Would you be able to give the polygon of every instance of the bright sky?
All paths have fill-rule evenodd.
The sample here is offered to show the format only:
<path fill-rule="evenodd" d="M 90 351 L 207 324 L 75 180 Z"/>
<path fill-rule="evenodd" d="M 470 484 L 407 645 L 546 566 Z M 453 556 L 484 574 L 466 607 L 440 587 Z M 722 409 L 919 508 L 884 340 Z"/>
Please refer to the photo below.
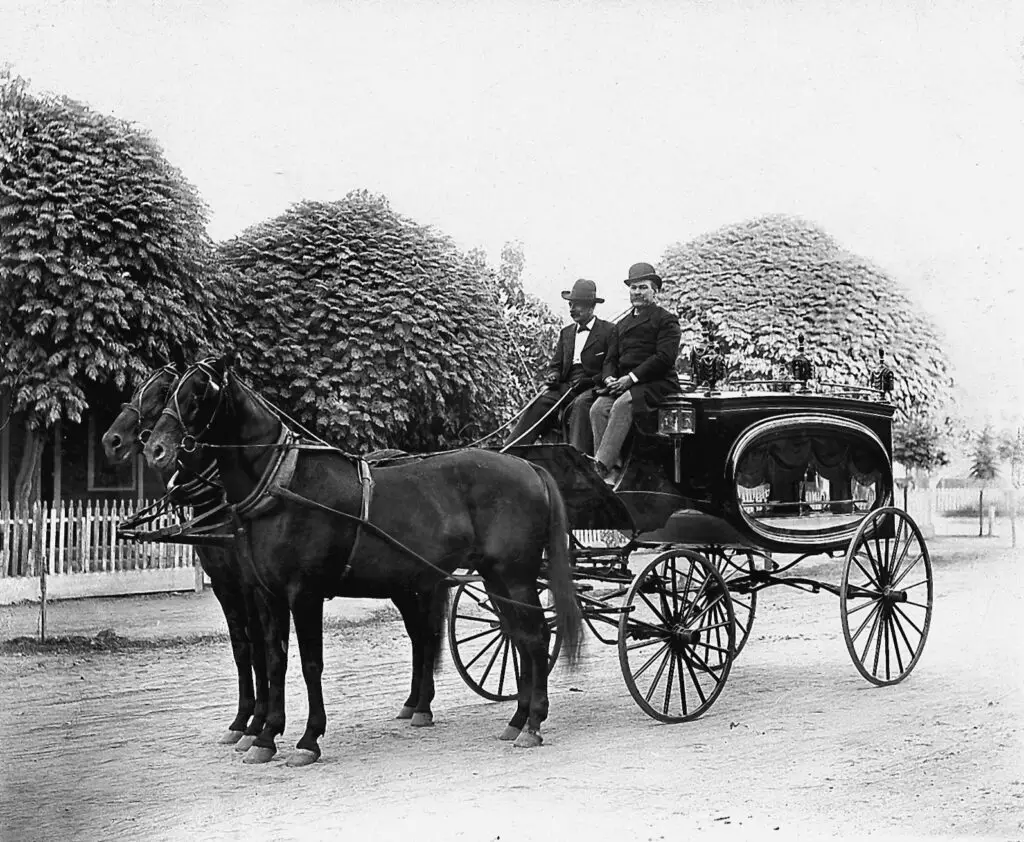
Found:
<path fill-rule="evenodd" d="M 0 0 L 0 55 L 39 89 L 63 93 L 147 127 L 211 205 L 211 235 L 222 240 L 304 198 L 333 200 L 358 187 L 386 194 L 397 210 L 452 235 L 462 247 L 484 246 L 495 262 L 506 239 L 524 242 L 528 288 L 562 311 L 560 292 L 581 276 L 597 280 L 609 317 L 627 302 L 621 279 L 633 261 L 657 262 L 668 245 L 770 211 L 802 215 L 895 276 L 940 325 L 964 389 L 965 410 L 996 418 L 1024 413 L 1024 74 L 1024 2 L 786 0 L 637 2 L 407 2 L 159 0 Z"/>

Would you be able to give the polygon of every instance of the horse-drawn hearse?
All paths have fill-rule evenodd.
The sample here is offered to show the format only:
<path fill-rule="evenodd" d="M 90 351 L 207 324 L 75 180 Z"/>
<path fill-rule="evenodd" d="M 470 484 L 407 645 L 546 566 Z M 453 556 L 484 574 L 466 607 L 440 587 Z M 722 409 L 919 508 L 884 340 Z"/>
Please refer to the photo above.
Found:
<path fill-rule="evenodd" d="M 723 361 L 710 354 L 695 360 L 691 388 L 636 419 L 622 473 L 614 487 L 605 484 L 585 455 L 559 443 L 362 460 L 312 438 L 232 374 L 230 360 L 207 360 L 149 378 L 115 424 L 117 448 L 128 449 L 148 429 L 147 459 L 173 476 L 166 500 L 120 526 L 126 538 L 218 544 L 232 556 L 216 576 L 239 584 L 242 623 L 231 636 L 250 640 L 251 654 L 238 665 L 256 673 L 256 692 L 243 693 L 227 739 L 251 746 L 247 760 L 267 761 L 284 726 L 283 687 L 290 613 L 295 625 L 310 702 L 309 721 L 291 763 L 315 761 L 325 722 L 321 687 L 322 599 L 340 595 L 391 598 L 401 611 L 413 645 L 412 689 L 399 717 L 430 725 L 433 678 L 448 592 L 447 635 L 454 664 L 470 688 L 489 699 L 519 701 L 503 737 L 533 747 L 548 708 L 546 677 L 561 649 L 576 657 L 583 624 L 602 642 L 616 645 L 625 684 L 638 705 L 653 718 L 674 723 L 696 718 L 713 706 L 752 630 L 760 590 L 780 585 L 838 596 L 844 639 L 857 670 L 872 684 L 896 684 L 916 667 L 928 634 L 933 601 L 931 561 L 920 531 L 908 513 L 893 506 L 891 372 L 881 363 L 870 387 L 815 383 L 802 363 L 779 380 L 721 382 Z M 839 584 L 794 574 L 799 562 L 817 553 L 838 559 Z M 152 529 L 152 518 L 170 507 L 183 511 L 180 527 Z M 185 513 L 190 496 L 215 486 L 225 493 Z M 586 539 L 596 530 L 615 541 Z"/>

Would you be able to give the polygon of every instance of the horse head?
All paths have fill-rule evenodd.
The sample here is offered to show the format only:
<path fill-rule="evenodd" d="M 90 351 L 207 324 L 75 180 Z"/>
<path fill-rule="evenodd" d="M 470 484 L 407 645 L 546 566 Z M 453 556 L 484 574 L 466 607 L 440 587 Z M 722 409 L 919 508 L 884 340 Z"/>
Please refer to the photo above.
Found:
<path fill-rule="evenodd" d="M 134 452 L 141 452 L 144 445 L 165 404 L 167 397 L 178 378 L 186 368 L 183 363 L 170 363 L 151 372 L 133 394 L 129 402 L 123 404 L 120 412 L 103 435 L 101 441 L 107 459 L 113 464 L 128 461 Z"/>
<path fill-rule="evenodd" d="M 234 359 L 231 353 L 216 359 L 210 358 L 194 363 L 185 370 L 168 396 L 143 450 L 146 460 L 154 469 L 165 470 L 175 462 L 180 452 L 192 453 L 200 443 L 206 443 L 213 432 L 229 381 Z"/>

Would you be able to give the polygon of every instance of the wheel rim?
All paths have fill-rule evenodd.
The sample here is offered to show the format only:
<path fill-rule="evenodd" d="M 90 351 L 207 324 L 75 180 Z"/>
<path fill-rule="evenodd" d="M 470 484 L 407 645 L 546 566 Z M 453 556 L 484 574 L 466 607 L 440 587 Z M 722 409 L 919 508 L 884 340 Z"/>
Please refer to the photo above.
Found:
<path fill-rule="evenodd" d="M 467 685 L 482 697 L 495 701 L 507 701 L 517 698 L 520 669 L 519 654 L 482 583 L 471 582 L 461 585 L 456 589 L 448 619 L 448 638 L 451 655 L 457 670 Z M 546 584 L 540 583 L 538 591 L 549 631 L 548 658 L 548 671 L 554 666 L 561 644 L 561 638 L 556 626 L 553 596 Z"/>
<path fill-rule="evenodd" d="M 871 512 L 862 523 L 848 549 L 844 565 L 840 599 L 841 620 L 847 649 L 858 671 L 870 682 L 877 685 L 890 685 L 899 682 L 911 672 L 920 659 L 929 630 L 933 603 L 933 583 L 930 556 L 919 529 L 908 513 L 893 507 L 885 507 Z"/>
<path fill-rule="evenodd" d="M 728 548 L 715 546 L 700 548 L 699 552 L 705 556 L 716 568 L 727 584 L 742 577 L 748 577 L 755 571 L 755 555 L 748 550 Z M 736 622 L 736 638 L 735 657 L 742 651 L 748 640 L 756 612 L 757 592 L 738 593 L 733 585 L 729 586 Z"/>
<path fill-rule="evenodd" d="M 618 645 L 621 668 L 626 685 L 637 704 L 650 716 L 663 722 L 680 722 L 695 719 L 708 710 L 724 688 L 735 653 L 735 617 L 727 585 L 715 566 L 697 553 L 685 550 L 675 550 L 663 554 L 650 562 L 634 580 L 626 596 L 620 624 Z"/>

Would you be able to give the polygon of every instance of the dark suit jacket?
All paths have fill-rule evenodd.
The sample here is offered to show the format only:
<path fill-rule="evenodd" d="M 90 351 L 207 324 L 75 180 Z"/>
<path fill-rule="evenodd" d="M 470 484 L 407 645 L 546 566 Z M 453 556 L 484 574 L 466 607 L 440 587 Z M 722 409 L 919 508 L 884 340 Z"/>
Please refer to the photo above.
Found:
<path fill-rule="evenodd" d="M 659 306 L 654 304 L 639 315 L 628 314 L 616 324 L 617 340 L 614 358 L 607 360 L 601 377 L 622 377 L 632 372 L 639 380 L 630 390 L 635 412 L 648 411 L 650 402 L 659 402 L 664 396 L 681 391 L 675 366 L 679 350 L 681 333 L 678 316 Z"/>
<path fill-rule="evenodd" d="M 587 388 L 599 384 L 602 379 L 602 369 L 608 356 L 615 353 L 614 347 L 617 336 L 616 325 L 612 323 L 598 318 L 591 329 L 581 353 L 581 361 L 584 372 L 584 381 L 580 383 L 581 388 Z M 572 323 L 562 329 L 547 369 L 548 378 L 555 379 L 565 385 L 569 385 L 569 375 L 575 346 L 576 324 Z"/>

